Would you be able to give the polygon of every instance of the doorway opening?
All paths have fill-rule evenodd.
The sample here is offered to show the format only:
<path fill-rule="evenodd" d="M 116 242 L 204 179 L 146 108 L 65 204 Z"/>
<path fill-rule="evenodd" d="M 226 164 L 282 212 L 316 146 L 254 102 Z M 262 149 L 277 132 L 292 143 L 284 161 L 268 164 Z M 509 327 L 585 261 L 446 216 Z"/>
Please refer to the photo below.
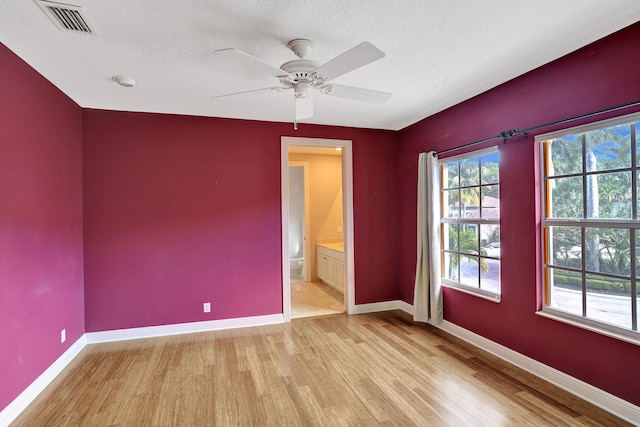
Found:
<path fill-rule="evenodd" d="M 282 137 L 281 151 L 282 209 L 282 246 L 283 308 L 284 320 L 288 322 L 292 318 L 341 312 L 353 313 L 354 309 L 352 163 L 351 141 L 304 138 Z"/>

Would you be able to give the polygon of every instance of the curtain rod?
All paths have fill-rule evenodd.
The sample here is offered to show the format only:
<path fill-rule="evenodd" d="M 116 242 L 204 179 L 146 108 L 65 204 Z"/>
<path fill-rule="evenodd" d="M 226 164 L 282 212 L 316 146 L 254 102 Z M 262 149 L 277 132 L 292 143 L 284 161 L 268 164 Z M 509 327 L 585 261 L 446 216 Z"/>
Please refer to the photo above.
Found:
<path fill-rule="evenodd" d="M 504 131 L 497 135 L 487 138 L 440 151 L 434 153 L 434 155 L 438 155 L 449 152 L 472 146 L 496 139 L 502 139 L 506 144 L 507 138 L 511 138 L 524 133 L 526 138 L 529 131 L 554 125 L 573 121 L 598 115 L 619 110 L 622 109 L 635 106 L 640 105 L 640 100 L 636 100 L 628 103 L 615 106 L 572 117 L 559 120 L 539 125 L 518 130 L 512 130 Z"/>

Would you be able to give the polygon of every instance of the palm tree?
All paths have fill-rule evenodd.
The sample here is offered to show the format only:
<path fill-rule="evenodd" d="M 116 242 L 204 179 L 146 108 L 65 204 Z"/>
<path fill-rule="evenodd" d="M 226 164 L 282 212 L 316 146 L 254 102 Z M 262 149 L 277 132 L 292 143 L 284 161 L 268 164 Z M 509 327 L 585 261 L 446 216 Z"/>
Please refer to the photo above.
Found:
<path fill-rule="evenodd" d="M 458 191 L 453 190 L 451 194 L 450 205 L 457 207 L 459 216 L 465 218 L 468 206 L 479 206 L 480 202 L 479 185 L 480 185 L 479 160 L 478 156 L 473 158 L 465 159 L 450 165 L 447 167 L 448 175 L 449 188 L 458 189 Z"/>
<path fill-rule="evenodd" d="M 486 273 L 489 267 L 487 262 L 484 258 L 480 258 L 471 254 L 478 254 L 478 238 L 476 233 L 472 230 L 463 230 L 459 234 L 456 227 L 449 226 L 449 248 L 454 250 L 460 247 L 459 254 L 450 254 L 448 265 L 449 268 L 447 277 L 454 278 L 454 272 L 457 272 L 459 258 L 465 258 L 469 261 L 479 262 L 481 270 Z"/>
<path fill-rule="evenodd" d="M 599 218 L 599 192 L 597 174 L 586 175 L 587 218 Z M 586 245 L 586 268 L 592 271 L 599 271 L 599 237 L 597 233 L 589 233 Z M 586 172 L 598 171 L 597 159 L 592 149 L 590 147 L 586 153 Z"/>

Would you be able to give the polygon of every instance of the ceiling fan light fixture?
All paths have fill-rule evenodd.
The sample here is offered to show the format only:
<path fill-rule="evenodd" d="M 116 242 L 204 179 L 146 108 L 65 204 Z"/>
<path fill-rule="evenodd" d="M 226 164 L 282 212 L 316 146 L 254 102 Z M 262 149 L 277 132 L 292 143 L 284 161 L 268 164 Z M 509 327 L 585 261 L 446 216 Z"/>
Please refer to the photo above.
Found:
<path fill-rule="evenodd" d="M 333 86 L 331 85 L 325 85 L 319 88 L 321 92 L 322 93 L 326 95 L 330 94 L 332 92 L 333 88 Z"/>
<path fill-rule="evenodd" d="M 326 82 L 326 78 L 316 72 L 313 72 L 311 75 L 311 79 L 313 80 L 314 84 L 318 86 L 322 85 Z"/>
<path fill-rule="evenodd" d="M 127 87 L 133 87 L 137 84 L 136 80 L 130 77 L 122 75 L 117 75 L 112 77 L 112 80 L 119 84 L 120 86 Z"/>
<path fill-rule="evenodd" d="M 298 82 L 294 87 L 295 94 L 296 98 L 306 98 L 310 96 L 310 93 L 313 86 L 310 82 Z"/>

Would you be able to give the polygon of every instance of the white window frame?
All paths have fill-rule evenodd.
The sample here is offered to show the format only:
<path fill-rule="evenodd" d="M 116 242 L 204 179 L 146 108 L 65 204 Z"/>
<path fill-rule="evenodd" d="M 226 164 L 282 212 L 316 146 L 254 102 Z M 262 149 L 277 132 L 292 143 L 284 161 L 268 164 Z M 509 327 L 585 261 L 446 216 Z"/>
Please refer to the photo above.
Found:
<path fill-rule="evenodd" d="M 640 235 L 640 209 L 638 209 L 638 175 L 640 168 L 637 164 L 637 148 L 640 144 L 640 139 L 635 137 L 640 134 L 640 129 L 636 129 L 631 135 L 631 168 L 614 169 L 613 172 L 630 171 L 632 184 L 632 219 L 601 219 L 575 218 L 561 219 L 547 218 L 547 187 L 545 142 L 568 135 L 582 134 L 595 130 L 640 121 L 640 112 L 535 136 L 535 140 L 540 150 L 541 204 L 541 219 L 542 281 L 541 285 L 542 303 L 536 314 L 568 324 L 635 344 L 640 345 L 640 325 L 637 314 L 639 308 L 636 282 L 640 283 L 636 273 L 635 237 Z M 551 267 L 562 270 L 562 267 L 554 266 L 550 261 L 552 246 L 546 233 L 546 229 L 551 226 L 562 226 L 581 227 L 581 243 L 583 249 L 585 244 L 584 231 L 586 227 L 618 228 L 630 230 L 630 266 L 631 300 L 632 308 L 631 313 L 632 329 L 628 329 L 586 316 L 586 292 L 585 276 L 594 272 L 587 271 L 584 261 L 580 270 L 571 270 L 582 274 L 582 316 L 551 307 L 552 279 Z M 600 276 L 617 278 L 617 276 L 600 272 Z M 583 160 L 583 171 L 576 176 L 587 176 Z M 583 181 L 583 195 L 585 190 Z"/>
<path fill-rule="evenodd" d="M 498 272 L 498 281 L 497 292 L 493 292 L 483 289 L 474 287 L 460 282 L 461 274 L 458 275 L 458 282 L 445 277 L 448 264 L 447 253 L 457 252 L 461 256 L 460 247 L 457 251 L 445 250 L 445 244 L 448 240 L 448 224 L 455 224 L 464 225 L 466 224 L 477 225 L 480 230 L 480 225 L 500 225 L 500 218 L 459 218 L 443 217 L 446 202 L 444 194 L 445 191 L 444 184 L 447 163 L 464 160 L 469 158 L 480 157 L 488 154 L 499 153 L 498 147 L 494 146 L 486 149 L 478 150 L 455 156 L 439 159 L 438 164 L 440 170 L 439 177 L 440 181 L 441 203 L 440 225 L 441 229 L 440 247 L 440 251 L 442 282 L 443 286 L 494 302 L 499 303 L 501 300 L 501 271 Z M 492 259 L 493 257 L 478 254 L 479 258 Z M 476 187 L 480 189 L 488 184 L 479 183 Z M 500 186 L 500 180 L 498 177 L 498 182 L 491 185 L 496 185 Z M 479 277 L 477 282 L 481 285 L 481 277 Z M 501 267 L 502 256 L 499 257 Z"/>

